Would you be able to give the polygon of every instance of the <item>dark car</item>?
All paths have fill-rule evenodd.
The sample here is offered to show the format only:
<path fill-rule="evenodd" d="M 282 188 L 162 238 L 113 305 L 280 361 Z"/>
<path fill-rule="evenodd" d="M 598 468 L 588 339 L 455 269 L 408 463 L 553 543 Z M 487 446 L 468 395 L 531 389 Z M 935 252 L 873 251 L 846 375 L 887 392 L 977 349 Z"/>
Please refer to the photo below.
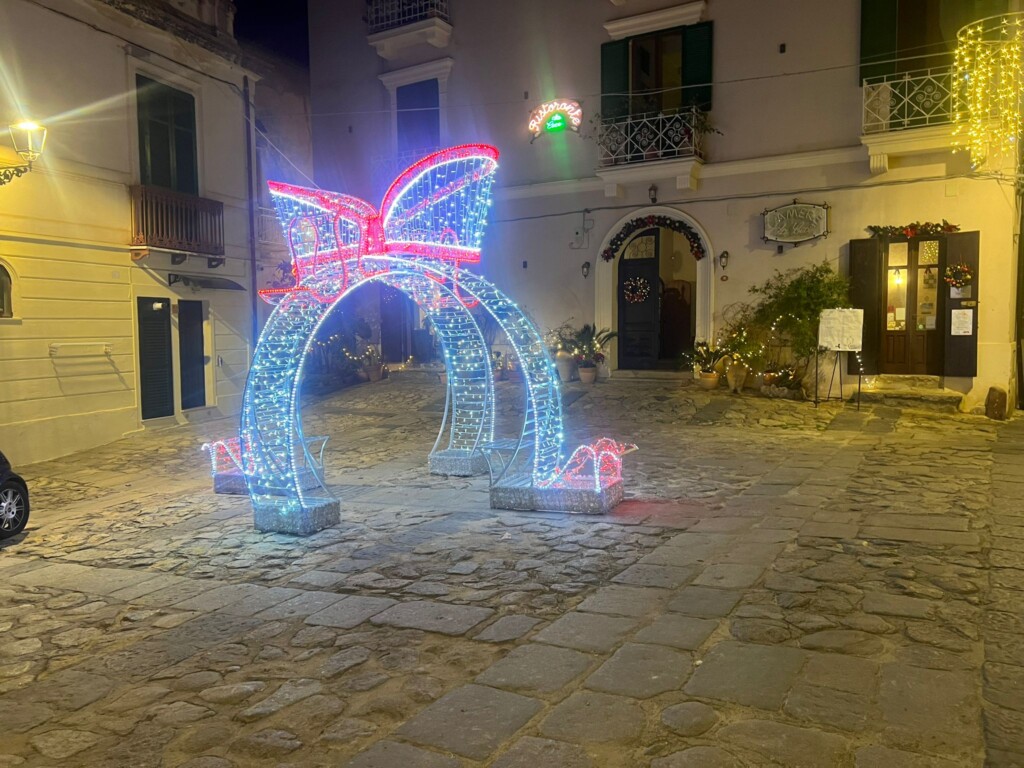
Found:
<path fill-rule="evenodd" d="M 17 474 L 13 472 L 9 461 L 0 452 L 0 539 L 13 536 L 21 532 L 25 527 L 28 521 L 30 508 L 28 491 L 26 482 Z"/>

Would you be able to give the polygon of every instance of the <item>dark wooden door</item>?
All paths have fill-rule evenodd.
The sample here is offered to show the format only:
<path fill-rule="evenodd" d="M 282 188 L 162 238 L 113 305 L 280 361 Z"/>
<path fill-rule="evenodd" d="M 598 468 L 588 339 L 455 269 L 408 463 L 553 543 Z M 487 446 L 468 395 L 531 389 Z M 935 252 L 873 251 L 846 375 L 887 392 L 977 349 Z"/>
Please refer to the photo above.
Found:
<path fill-rule="evenodd" d="M 943 355 L 943 292 L 939 289 L 945 242 L 942 238 L 913 238 L 889 242 L 884 250 L 883 291 L 879 372 L 885 374 L 941 375 Z"/>
<path fill-rule="evenodd" d="M 206 359 L 204 346 L 203 305 L 202 301 L 191 301 L 181 300 L 179 304 L 178 318 L 181 404 L 182 409 L 206 406 L 205 379 L 205 367 Z"/>
<path fill-rule="evenodd" d="M 171 343 L 170 299 L 139 297 L 137 301 L 138 315 L 140 396 L 142 419 L 148 419 L 169 416 L 174 414 L 173 391 L 173 371 Z"/>
<path fill-rule="evenodd" d="M 979 307 L 980 232 L 974 231 L 947 234 L 947 244 L 944 267 L 964 264 L 971 269 L 973 276 L 971 283 L 958 290 L 954 290 L 941 281 L 941 292 L 946 299 L 943 317 L 951 326 L 945 337 L 945 357 L 943 373 L 947 376 L 964 377 L 973 377 L 977 375 L 977 351 Z"/>
<path fill-rule="evenodd" d="M 660 308 L 659 273 L 659 230 L 655 228 L 641 233 L 624 248 L 619 263 L 618 307 L 619 367 L 626 369 L 649 369 L 656 366 L 659 354 Z"/>
<path fill-rule="evenodd" d="M 380 332 L 381 354 L 383 362 L 394 363 L 404 363 L 412 353 L 411 342 L 415 305 L 402 291 L 387 285 L 380 285 Z"/>

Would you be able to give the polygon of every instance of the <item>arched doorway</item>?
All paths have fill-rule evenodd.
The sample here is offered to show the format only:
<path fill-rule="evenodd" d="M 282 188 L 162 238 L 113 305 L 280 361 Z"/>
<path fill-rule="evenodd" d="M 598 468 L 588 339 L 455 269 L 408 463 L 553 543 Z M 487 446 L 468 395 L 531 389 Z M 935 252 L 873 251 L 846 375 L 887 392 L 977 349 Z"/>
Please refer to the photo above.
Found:
<path fill-rule="evenodd" d="M 596 321 L 598 326 L 618 330 L 616 367 L 622 369 L 675 369 L 682 353 L 693 346 L 695 340 L 709 339 L 712 333 L 712 306 L 713 268 L 708 255 L 711 251 L 706 235 L 695 222 L 674 209 L 659 207 L 636 212 L 622 219 L 610 230 L 601 250 L 602 259 L 611 263 L 612 270 L 601 270 L 596 285 Z"/>

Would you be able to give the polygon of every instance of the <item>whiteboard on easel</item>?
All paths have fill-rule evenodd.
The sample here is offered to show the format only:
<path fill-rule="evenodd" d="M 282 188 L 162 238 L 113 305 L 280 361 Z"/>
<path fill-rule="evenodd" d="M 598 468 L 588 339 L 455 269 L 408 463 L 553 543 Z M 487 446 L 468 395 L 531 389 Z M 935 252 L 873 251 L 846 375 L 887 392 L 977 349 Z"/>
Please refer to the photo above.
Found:
<path fill-rule="evenodd" d="M 858 352 L 862 350 L 863 342 L 863 309 L 845 308 L 843 309 L 828 309 L 821 312 L 819 325 L 818 342 L 819 347 L 825 349 L 833 351 L 849 351 Z"/>

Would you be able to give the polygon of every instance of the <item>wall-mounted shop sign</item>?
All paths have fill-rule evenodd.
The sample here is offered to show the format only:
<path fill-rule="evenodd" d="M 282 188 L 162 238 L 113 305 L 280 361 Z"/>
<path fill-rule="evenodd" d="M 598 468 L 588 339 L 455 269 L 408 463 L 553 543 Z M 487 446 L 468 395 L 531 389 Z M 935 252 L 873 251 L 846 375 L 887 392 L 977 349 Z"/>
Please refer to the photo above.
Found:
<path fill-rule="evenodd" d="M 792 203 L 763 211 L 764 227 L 763 240 L 794 244 L 826 236 L 830 233 L 830 205 L 823 204 L 799 203 L 795 198 Z"/>
<path fill-rule="evenodd" d="M 531 142 L 543 133 L 555 133 L 567 130 L 578 131 L 582 121 L 583 112 L 578 102 L 564 99 L 557 99 L 545 103 L 534 109 L 530 116 L 529 129 L 532 134 Z"/>

